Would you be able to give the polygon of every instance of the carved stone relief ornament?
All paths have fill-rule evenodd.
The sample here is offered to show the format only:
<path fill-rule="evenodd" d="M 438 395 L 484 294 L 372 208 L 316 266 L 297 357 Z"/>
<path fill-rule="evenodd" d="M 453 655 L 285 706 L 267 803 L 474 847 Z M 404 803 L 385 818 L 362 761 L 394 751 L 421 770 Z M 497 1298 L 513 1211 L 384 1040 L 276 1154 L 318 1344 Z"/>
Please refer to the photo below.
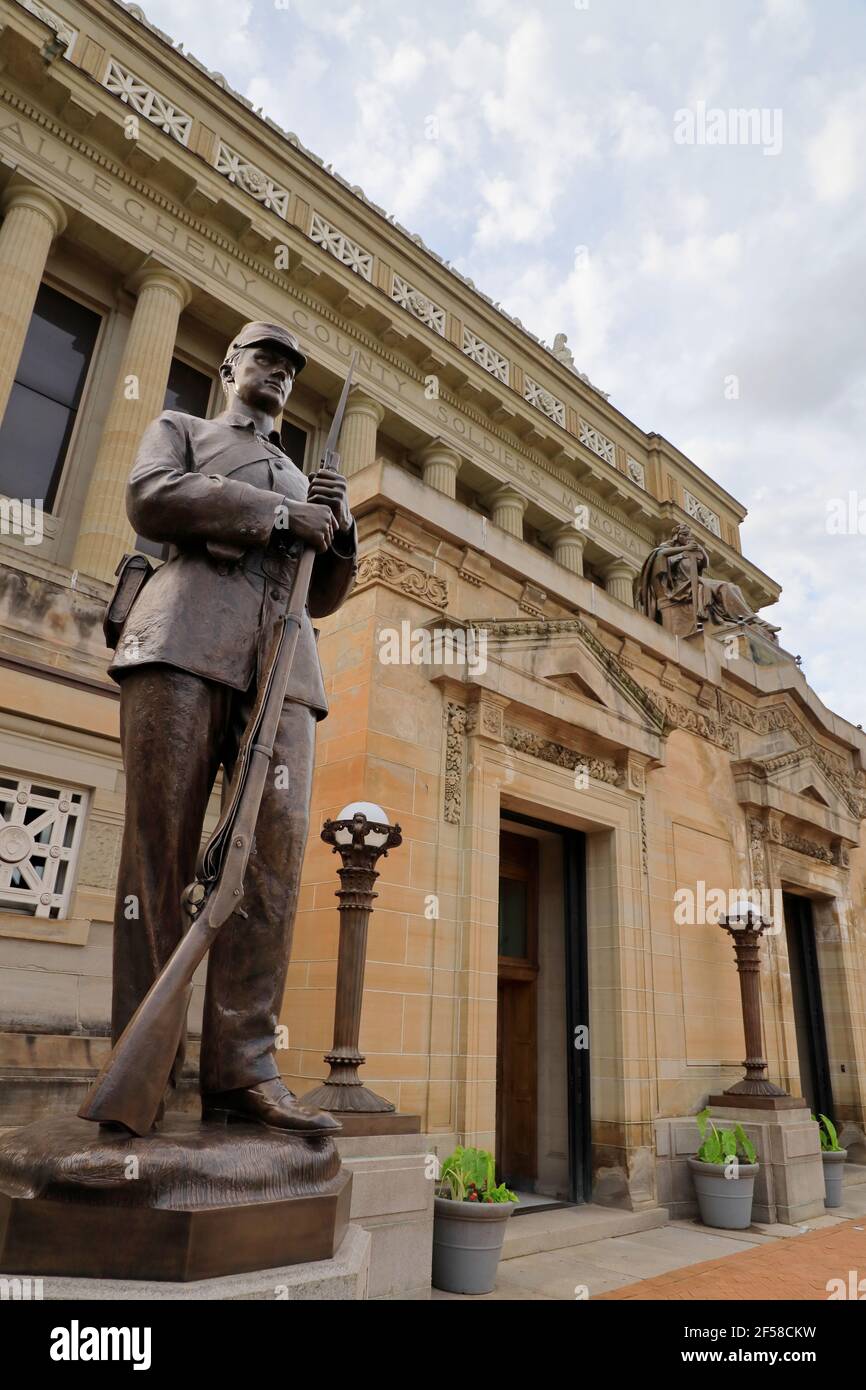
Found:
<path fill-rule="evenodd" d="M 443 816 L 445 821 L 452 824 L 460 824 L 462 811 L 465 735 L 467 730 L 467 712 L 465 707 L 450 701 L 446 705 L 446 737 Z"/>

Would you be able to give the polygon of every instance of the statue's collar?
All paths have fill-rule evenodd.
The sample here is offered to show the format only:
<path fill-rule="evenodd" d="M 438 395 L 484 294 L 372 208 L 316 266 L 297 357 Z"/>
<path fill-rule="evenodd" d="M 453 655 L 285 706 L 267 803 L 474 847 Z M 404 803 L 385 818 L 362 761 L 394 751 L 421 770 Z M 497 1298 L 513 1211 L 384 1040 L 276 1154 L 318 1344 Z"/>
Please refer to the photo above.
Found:
<path fill-rule="evenodd" d="M 222 413 L 216 418 L 223 423 L 235 428 L 240 428 L 258 434 L 255 430 L 253 419 L 239 412 L 227 411 Z M 283 450 L 279 431 L 273 430 L 266 435 L 260 435 L 260 437 L 266 439 L 277 448 Z"/>

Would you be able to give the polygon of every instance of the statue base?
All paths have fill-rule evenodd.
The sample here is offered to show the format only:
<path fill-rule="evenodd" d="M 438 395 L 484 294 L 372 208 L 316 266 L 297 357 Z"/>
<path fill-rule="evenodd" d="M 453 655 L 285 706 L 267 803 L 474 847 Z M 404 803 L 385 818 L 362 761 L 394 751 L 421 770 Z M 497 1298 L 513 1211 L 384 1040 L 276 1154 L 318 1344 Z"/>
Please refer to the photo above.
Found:
<path fill-rule="evenodd" d="M 0 1270 L 4 1274 L 52 1275 L 187 1282 L 332 1258 L 349 1223 L 352 1176 L 343 1169 L 333 1139 L 286 1135 L 253 1123 L 221 1124 L 169 1113 L 157 1131 L 141 1138 L 72 1117 L 48 1118 L 0 1137 Z"/>

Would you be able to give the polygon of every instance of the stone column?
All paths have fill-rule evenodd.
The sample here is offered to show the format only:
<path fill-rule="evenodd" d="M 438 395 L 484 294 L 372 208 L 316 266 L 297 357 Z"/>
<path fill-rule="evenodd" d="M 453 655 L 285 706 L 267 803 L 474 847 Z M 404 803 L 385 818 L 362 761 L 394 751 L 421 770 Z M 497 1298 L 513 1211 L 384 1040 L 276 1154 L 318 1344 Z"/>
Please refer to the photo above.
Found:
<path fill-rule="evenodd" d="M 123 553 L 131 548 L 134 536 L 125 511 L 125 488 L 140 438 L 147 424 L 162 412 L 180 313 L 189 301 L 190 288 L 184 280 L 166 267 L 153 266 L 145 269 L 132 281 L 138 297 L 88 491 L 73 563 L 75 569 L 103 580 L 110 580 Z"/>
<path fill-rule="evenodd" d="M 339 444 L 343 472 L 348 478 L 374 462 L 376 455 L 377 430 L 384 416 L 384 409 L 379 403 L 360 388 L 352 387 L 348 395 Z"/>
<path fill-rule="evenodd" d="M 634 608 L 634 597 L 633 586 L 636 575 L 635 569 L 625 561 L 617 560 L 605 569 L 606 591 L 610 596 L 630 607 Z"/>
<path fill-rule="evenodd" d="M 586 534 L 572 525 L 565 525 L 554 534 L 552 540 L 554 560 L 572 573 L 583 576 L 583 554 L 587 539 Z"/>
<path fill-rule="evenodd" d="M 491 496 L 492 516 L 493 523 L 510 534 L 518 538 L 523 539 L 523 517 L 529 500 L 514 487 L 505 484 Z"/>
<path fill-rule="evenodd" d="M 454 448 L 442 439 L 437 439 L 425 449 L 421 456 L 424 483 L 452 498 L 456 497 L 456 482 L 461 462 L 460 456 Z"/>
<path fill-rule="evenodd" d="M 4 414 L 13 384 L 52 242 L 66 227 L 66 215 L 60 203 L 49 193 L 33 185 L 19 185 L 6 191 L 2 201 L 5 217 L 0 230 L 0 420 Z"/>

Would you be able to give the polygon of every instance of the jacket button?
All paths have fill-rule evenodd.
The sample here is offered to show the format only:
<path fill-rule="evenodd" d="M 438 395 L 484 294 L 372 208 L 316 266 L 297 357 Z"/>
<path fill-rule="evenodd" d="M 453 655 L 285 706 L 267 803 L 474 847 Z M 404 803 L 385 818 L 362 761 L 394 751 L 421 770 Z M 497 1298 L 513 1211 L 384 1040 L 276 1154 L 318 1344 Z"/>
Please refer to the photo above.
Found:
<path fill-rule="evenodd" d="M 271 599 L 277 600 L 281 598 L 281 593 L 279 589 L 273 588 L 271 591 Z"/>

